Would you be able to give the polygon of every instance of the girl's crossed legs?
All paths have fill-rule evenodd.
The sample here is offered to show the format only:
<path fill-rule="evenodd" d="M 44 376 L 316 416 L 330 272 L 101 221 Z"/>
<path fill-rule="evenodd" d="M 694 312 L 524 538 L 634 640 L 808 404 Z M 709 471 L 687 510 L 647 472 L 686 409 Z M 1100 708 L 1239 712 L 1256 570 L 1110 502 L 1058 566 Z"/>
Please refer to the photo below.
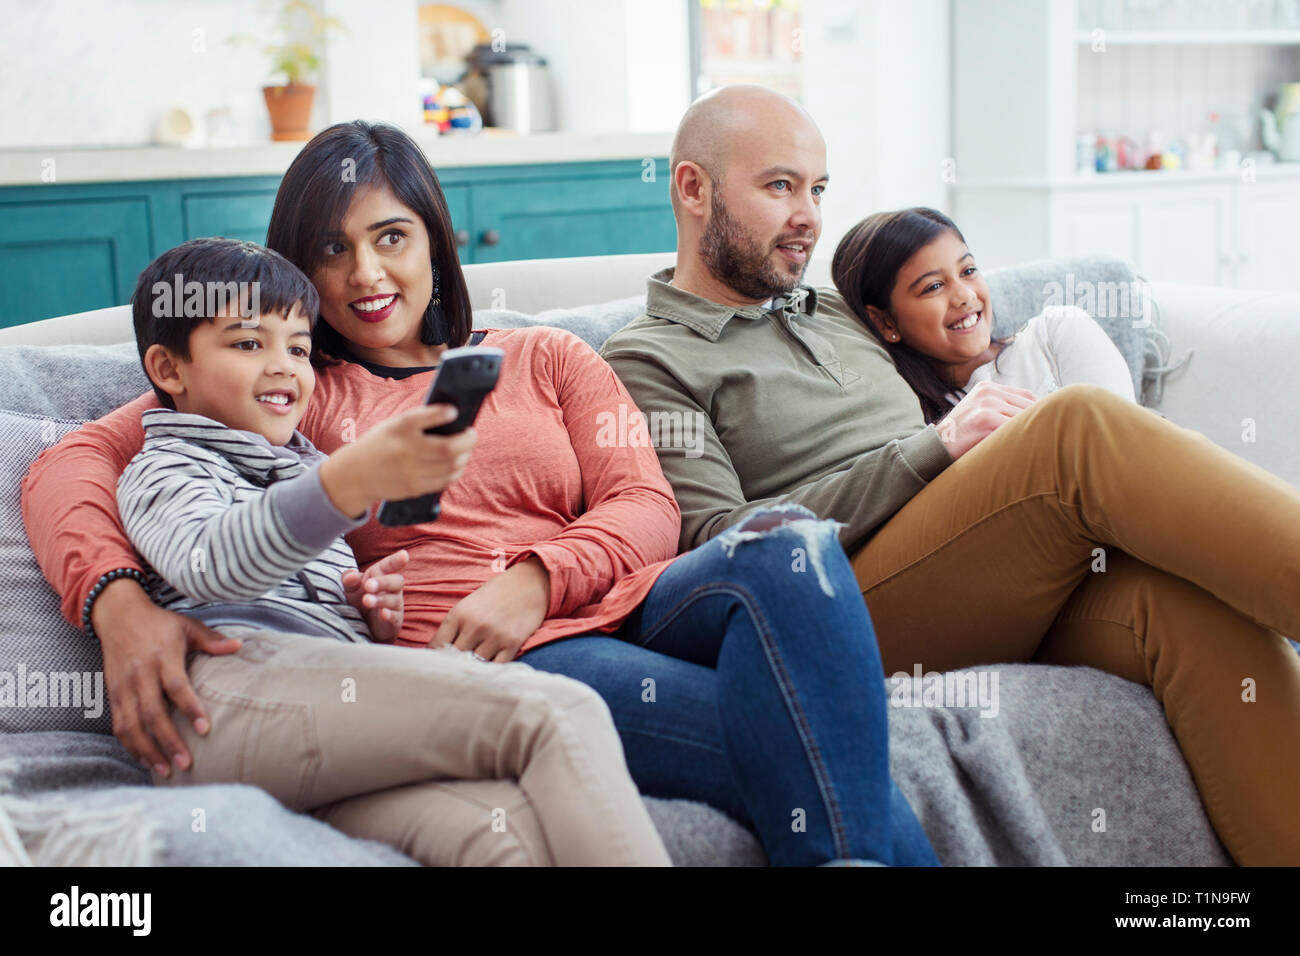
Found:
<path fill-rule="evenodd" d="M 1275 476 L 1095 385 L 1072 385 L 1043 399 L 1007 423 L 944 471 L 891 519 L 853 557 L 854 568 L 875 624 L 887 671 L 944 670 L 989 663 L 1032 660 L 1094 666 L 1149 685 L 1163 705 L 1216 832 L 1239 864 L 1300 864 L 1296 803 L 1300 786 L 1300 660 L 1281 635 L 1300 636 L 1300 492 Z"/>

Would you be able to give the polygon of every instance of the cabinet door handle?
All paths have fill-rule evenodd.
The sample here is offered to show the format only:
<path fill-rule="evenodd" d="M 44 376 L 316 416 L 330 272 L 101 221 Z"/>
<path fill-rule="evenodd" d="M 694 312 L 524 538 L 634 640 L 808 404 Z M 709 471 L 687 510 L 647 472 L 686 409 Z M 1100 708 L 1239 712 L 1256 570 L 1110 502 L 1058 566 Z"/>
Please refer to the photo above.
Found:
<path fill-rule="evenodd" d="M 455 242 L 458 247 L 464 247 L 468 245 L 470 241 L 470 234 L 468 230 L 462 228 L 455 231 L 454 236 Z"/>
<path fill-rule="evenodd" d="M 483 232 L 480 237 L 481 244 L 485 246 L 496 246 L 500 240 L 500 236 L 499 231 L 492 229 L 488 229 Z"/>

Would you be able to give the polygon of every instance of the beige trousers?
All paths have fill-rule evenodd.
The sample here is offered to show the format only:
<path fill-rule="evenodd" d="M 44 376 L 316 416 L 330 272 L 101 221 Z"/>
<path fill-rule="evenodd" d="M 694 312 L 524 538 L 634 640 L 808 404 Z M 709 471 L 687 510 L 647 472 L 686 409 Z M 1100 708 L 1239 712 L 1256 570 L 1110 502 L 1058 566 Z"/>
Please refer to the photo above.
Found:
<path fill-rule="evenodd" d="M 346 644 L 331 639 L 225 626 L 221 631 L 244 639 L 241 650 L 229 656 L 190 655 L 189 675 L 212 720 L 211 732 L 201 738 L 186 719 L 176 721 L 195 764 L 158 784 L 248 783 L 263 788 L 291 809 L 310 813 L 350 835 L 386 842 L 427 865 L 669 865 L 669 858 L 626 767 L 620 742 L 605 703 L 592 689 L 574 679 L 537 671 L 524 663 L 491 664 L 454 649 L 435 650 Z"/>
<path fill-rule="evenodd" d="M 1096 667 L 1151 686 L 1182 749 L 1212 824 L 1230 854 L 1240 864 L 1300 864 L 1300 657 L 1281 635 L 1300 636 L 1300 490 L 1147 410 L 1096 387 L 1075 384 L 1038 401 L 957 460 L 885 524 L 852 558 L 875 627 L 886 672 L 951 669 L 998 662 L 1035 661 Z"/>

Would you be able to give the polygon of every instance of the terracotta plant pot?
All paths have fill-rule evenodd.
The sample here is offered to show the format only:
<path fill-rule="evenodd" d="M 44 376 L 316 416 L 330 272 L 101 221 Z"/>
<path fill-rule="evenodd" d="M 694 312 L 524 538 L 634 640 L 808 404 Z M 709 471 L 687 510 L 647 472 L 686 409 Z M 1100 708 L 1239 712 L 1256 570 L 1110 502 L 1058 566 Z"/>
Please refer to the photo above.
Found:
<path fill-rule="evenodd" d="M 278 141 L 305 141 L 311 138 L 309 123 L 316 87 L 310 84 L 292 83 L 279 86 L 264 86 L 263 90 L 272 128 L 272 139 Z"/>

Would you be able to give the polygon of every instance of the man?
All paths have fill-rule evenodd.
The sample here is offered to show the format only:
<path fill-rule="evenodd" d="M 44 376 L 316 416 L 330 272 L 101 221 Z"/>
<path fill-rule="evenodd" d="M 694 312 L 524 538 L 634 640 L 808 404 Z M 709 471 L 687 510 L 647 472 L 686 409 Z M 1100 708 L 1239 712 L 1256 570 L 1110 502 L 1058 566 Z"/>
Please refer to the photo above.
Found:
<path fill-rule="evenodd" d="M 820 197 L 828 182 L 824 141 L 810 117 L 796 103 L 760 87 L 732 85 L 696 101 L 683 118 L 671 149 L 671 198 L 678 226 L 678 266 L 650 279 L 646 315 L 610 338 L 602 351 L 646 414 L 679 412 L 704 428 L 689 459 L 659 441 L 660 459 L 682 509 L 681 549 L 694 548 L 766 504 L 789 500 L 846 523 L 840 539 L 851 551 L 967 448 L 1034 400 L 1029 392 L 998 386 L 967 399 L 983 413 L 954 418 L 971 425 L 941 434 L 921 421 L 917 400 L 888 357 L 835 292 L 798 286 L 821 231 Z"/>
<path fill-rule="evenodd" d="M 798 284 L 821 232 L 820 204 L 828 178 L 824 140 L 800 106 L 759 86 L 717 89 L 690 106 L 670 150 L 671 196 L 678 232 L 677 266 L 649 279 L 646 313 L 609 339 L 602 352 L 651 421 L 689 422 L 696 431 L 688 454 L 659 435 L 659 459 L 682 508 L 682 549 L 694 547 L 764 507 L 794 502 L 845 524 L 840 532 L 874 622 L 886 672 L 948 669 L 995 662 L 1036 660 L 1094 666 L 1152 686 L 1182 747 L 1218 834 L 1238 863 L 1300 863 L 1300 831 L 1291 824 L 1300 771 L 1293 730 L 1300 725 L 1300 661 L 1277 632 L 1300 634 L 1300 494 L 1271 475 L 1097 386 L 1069 386 L 1040 401 L 1024 390 L 982 381 L 936 427 L 925 425 L 918 401 L 889 358 L 835 291 Z M 1238 693 L 1246 677 L 1270 686 L 1244 704 Z M 1263 581 L 1259 568 L 1284 568 L 1285 585 Z M 952 284 L 953 308 L 965 291 Z"/>

